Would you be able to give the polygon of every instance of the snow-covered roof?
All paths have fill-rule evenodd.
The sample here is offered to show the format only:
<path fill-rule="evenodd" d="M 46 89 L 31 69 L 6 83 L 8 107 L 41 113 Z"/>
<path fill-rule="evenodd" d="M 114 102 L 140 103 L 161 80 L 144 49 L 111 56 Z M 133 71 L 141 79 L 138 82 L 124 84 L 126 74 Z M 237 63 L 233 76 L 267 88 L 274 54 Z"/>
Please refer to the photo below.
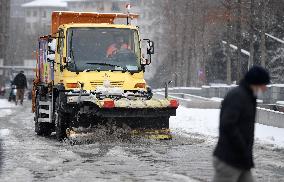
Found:
<path fill-rule="evenodd" d="M 24 4 L 22 4 L 22 7 L 63 7 L 61 8 L 67 7 L 67 3 L 65 2 L 63 1 L 65 0 L 35 0 Z"/>
<path fill-rule="evenodd" d="M 98 1 L 96 2 L 101 1 L 105 1 L 103 0 L 62 0 L 65 2 L 91 2 Z M 123 2 L 127 2 L 130 0 L 107 0 L 110 1 Z"/>
<path fill-rule="evenodd" d="M 88 1 L 92 1 L 90 0 L 64 0 L 62 1 L 69 2 L 75 2 Z"/>

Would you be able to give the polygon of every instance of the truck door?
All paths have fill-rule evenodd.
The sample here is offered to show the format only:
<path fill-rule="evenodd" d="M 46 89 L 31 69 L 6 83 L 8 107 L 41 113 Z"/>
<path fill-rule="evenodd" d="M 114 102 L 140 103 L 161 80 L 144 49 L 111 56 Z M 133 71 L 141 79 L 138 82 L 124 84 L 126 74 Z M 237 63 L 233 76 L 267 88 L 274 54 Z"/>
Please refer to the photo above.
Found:
<path fill-rule="evenodd" d="M 55 83 L 59 83 L 61 79 L 62 74 L 61 67 L 61 66 L 63 62 L 63 58 L 64 42 L 65 42 L 64 35 L 64 30 L 62 29 L 60 29 L 58 35 L 57 48 L 54 69 L 54 79 Z"/>

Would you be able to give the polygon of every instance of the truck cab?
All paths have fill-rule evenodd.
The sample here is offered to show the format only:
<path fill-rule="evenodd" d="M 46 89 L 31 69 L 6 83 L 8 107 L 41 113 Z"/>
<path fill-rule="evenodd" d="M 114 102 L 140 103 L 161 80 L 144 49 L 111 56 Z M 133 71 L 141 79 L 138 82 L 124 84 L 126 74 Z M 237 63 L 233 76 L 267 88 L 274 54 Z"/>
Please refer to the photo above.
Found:
<path fill-rule="evenodd" d="M 146 91 L 146 84 L 144 77 L 145 65 L 141 64 L 142 59 L 140 41 L 139 35 L 137 27 L 129 25 L 94 24 L 71 24 L 59 26 L 59 28 L 57 49 L 55 55 L 55 70 L 54 84 L 63 84 L 67 90 L 75 90 L 80 88 L 80 84 L 76 84 L 79 82 L 84 85 L 84 90 L 93 91 L 99 87 L 104 85 L 104 82 L 107 80 L 111 86 L 115 86 L 120 88 L 124 91 L 135 91 L 142 90 Z"/>
<path fill-rule="evenodd" d="M 138 15 L 130 14 L 109 14 L 87 13 L 65 12 L 54 12 L 52 16 L 52 29 L 50 35 L 39 37 L 39 43 L 36 76 L 33 89 L 33 110 L 35 113 L 35 129 L 37 134 L 42 135 L 49 135 L 55 130 L 58 140 L 62 139 L 74 132 L 78 128 L 83 127 L 87 128 L 94 127 L 100 124 L 106 125 L 107 123 L 115 121 L 118 126 L 125 126 L 137 130 L 160 130 L 164 133 L 162 136 L 169 137 L 168 133 L 169 125 L 169 117 L 175 114 L 179 102 L 167 98 L 160 100 L 152 98 L 152 91 L 147 85 L 144 79 L 145 66 L 151 64 L 151 55 L 154 54 L 154 43 L 147 39 L 143 41 L 140 37 L 138 27 L 130 24 L 128 21 L 139 17 Z M 141 42 L 146 41 L 148 58 L 143 57 L 141 51 Z M 125 24 L 115 24 L 114 20 L 120 18 L 127 20 Z"/>

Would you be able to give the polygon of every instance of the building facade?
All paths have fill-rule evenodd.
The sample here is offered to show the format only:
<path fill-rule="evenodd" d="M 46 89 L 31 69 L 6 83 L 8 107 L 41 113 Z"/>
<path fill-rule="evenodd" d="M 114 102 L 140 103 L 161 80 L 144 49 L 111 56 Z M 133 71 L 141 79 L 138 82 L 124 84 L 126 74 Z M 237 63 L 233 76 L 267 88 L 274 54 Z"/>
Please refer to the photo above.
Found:
<path fill-rule="evenodd" d="M 30 2 L 29 2 L 22 5 L 25 11 L 25 31 L 27 35 L 36 35 L 34 34 L 41 35 L 48 34 L 50 33 L 51 19 L 51 15 L 53 11 L 57 11 L 66 10 L 67 8 L 67 3 L 62 0 L 35 0 Z"/>
<path fill-rule="evenodd" d="M 10 0 L 6 0 L 2 1 L 2 0 L 0 2 L 0 67 L 2 67 L 7 59 L 7 48 L 9 37 L 9 29 L 10 11 Z M 3 86 L 5 81 L 3 69 L 0 69 L 0 85 Z"/>
<path fill-rule="evenodd" d="M 5 57 L 6 52 L 6 48 L 8 40 L 9 18 L 10 20 L 10 0 L 6 0 L 4 1 L 0 1 L 0 59 L 4 59 Z"/>
<path fill-rule="evenodd" d="M 7 47 L 7 58 L 4 64 L 5 65 L 22 65 L 23 60 L 24 56 L 23 41 L 23 37 L 25 37 L 24 31 L 25 23 L 25 12 L 24 12 L 22 7 L 20 6 L 24 3 L 26 3 L 31 0 L 10 0 L 10 12 L 9 33 L 9 39 Z"/>
<path fill-rule="evenodd" d="M 131 2 L 131 0 L 64 0 L 66 1 L 68 6 L 68 10 L 75 11 L 84 11 L 95 12 L 106 13 L 115 12 L 117 13 L 126 12 L 126 4 Z"/>

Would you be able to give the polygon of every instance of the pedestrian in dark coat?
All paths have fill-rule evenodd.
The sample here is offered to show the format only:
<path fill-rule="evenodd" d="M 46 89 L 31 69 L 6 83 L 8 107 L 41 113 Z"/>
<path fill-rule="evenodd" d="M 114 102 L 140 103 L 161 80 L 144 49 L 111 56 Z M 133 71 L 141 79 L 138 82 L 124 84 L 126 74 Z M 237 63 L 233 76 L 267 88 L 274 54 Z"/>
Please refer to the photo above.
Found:
<path fill-rule="evenodd" d="M 246 74 L 243 80 L 241 81 L 239 86 L 231 90 L 224 99 L 222 103 L 220 116 L 219 139 L 213 155 L 214 155 L 214 160 L 213 162 L 215 170 L 214 182 L 249 182 L 254 181 L 250 169 L 254 167 L 253 156 L 254 131 L 257 101 L 256 101 L 257 97 L 267 89 L 266 85 L 270 83 L 270 77 L 268 72 L 264 68 L 257 66 L 253 66 Z"/>
<path fill-rule="evenodd" d="M 27 81 L 26 76 L 25 76 L 23 71 L 22 70 L 19 74 L 18 73 L 14 79 L 13 84 L 16 85 L 17 92 L 16 97 L 16 106 L 18 103 L 19 100 L 21 105 L 23 104 L 23 102 L 25 89 L 27 88 Z"/>

